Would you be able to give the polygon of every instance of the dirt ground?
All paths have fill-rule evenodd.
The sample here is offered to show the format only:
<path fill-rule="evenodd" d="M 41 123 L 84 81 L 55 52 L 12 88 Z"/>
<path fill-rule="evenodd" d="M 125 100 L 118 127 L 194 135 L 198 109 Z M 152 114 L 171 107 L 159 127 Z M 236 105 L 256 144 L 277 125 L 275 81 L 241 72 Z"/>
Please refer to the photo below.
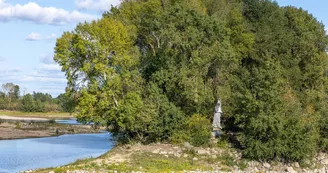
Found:
<path fill-rule="evenodd" d="M 16 129 L 13 127 L 7 127 L 11 125 L 6 124 L 4 125 L 0 125 L 0 139 L 18 139 L 25 138 L 42 137 L 46 137 L 54 135 L 50 133 L 49 132 L 49 131 L 36 130 L 34 131 L 18 129 Z"/>
<path fill-rule="evenodd" d="M 1 123 L 0 124 L 0 140 L 11 139 L 33 138 L 45 137 L 56 136 L 56 129 L 58 128 L 59 132 L 59 135 L 66 134 L 71 134 L 92 133 L 96 133 L 100 131 L 92 128 L 88 125 L 68 125 L 64 124 L 48 123 L 40 123 L 42 122 L 37 123 L 17 122 L 3 122 Z"/>
<path fill-rule="evenodd" d="M 28 117 L 17 117 L 4 115 L 0 115 L 0 119 L 5 120 L 20 121 L 29 121 L 42 122 L 46 122 L 50 120 L 46 118 L 42 118 Z"/>

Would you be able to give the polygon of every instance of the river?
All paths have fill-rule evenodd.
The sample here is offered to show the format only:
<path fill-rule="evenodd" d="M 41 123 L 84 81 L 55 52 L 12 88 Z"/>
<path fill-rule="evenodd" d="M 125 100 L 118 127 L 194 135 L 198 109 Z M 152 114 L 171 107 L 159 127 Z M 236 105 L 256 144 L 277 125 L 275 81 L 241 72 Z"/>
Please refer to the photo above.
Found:
<path fill-rule="evenodd" d="M 35 138 L 28 139 L 10 140 L 0 140 L 0 173 L 14 173 L 31 169 L 53 167 L 64 165 L 75 161 L 78 159 L 93 157 L 98 157 L 103 154 L 110 150 L 113 146 L 110 134 L 106 133 L 102 133 L 98 134 L 84 134 L 64 135 L 57 137 Z"/>
<path fill-rule="evenodd" d="M 59 120 L 55 120 L 56 123 L 63 124 L 69 124 L 73 125 L 82 124 L 78 122 L 76 118 L 72 118 L 70 119 L 65 119 Z"/>

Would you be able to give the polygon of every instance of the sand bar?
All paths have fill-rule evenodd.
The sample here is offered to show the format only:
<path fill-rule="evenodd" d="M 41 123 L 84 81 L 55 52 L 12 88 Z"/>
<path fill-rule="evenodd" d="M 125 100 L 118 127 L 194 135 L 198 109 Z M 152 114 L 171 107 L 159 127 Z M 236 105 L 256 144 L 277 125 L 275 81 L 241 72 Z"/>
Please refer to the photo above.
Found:
<path fill-rule="evenodd" d="M 4 115 L 0 115 L 0 119 L 10 121 L 19 121 L 32 122 L 30 121 L 39 122 L 47 122 L 50 120 L 45 118 L 40 118 L 24 117 L 17 117 Z"/>

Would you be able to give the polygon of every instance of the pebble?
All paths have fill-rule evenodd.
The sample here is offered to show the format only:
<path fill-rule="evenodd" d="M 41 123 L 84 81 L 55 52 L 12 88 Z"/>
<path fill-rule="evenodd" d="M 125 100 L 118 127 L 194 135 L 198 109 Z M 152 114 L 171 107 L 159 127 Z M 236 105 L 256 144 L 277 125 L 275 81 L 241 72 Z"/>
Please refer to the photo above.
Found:
<path fill-rule="evenodd" d="M 151 152 L 154 154 L 157 154 L 161 151 L 159 149 L 157 149 Z"/>
<path fill-rule="evenodd" d="M 184 143 L 184 147 L 188 149 L 192 149 L 193 147 L 190 143 L 186 142 Z"/>
<path fill-rule="evenodd" d="M 289 173 L 297 173 L 297 171 L 296 171 L 291 167 L 287 167 L 286 171 Z"/>
<path fill-rule="evenodd" d="M 321 164 L 326 165 L 328 165 L 328 158 L 321 160 Z"/>
<path fill-rule="evenodd" d="M 200 155 L 209 155 L 210 153 L 210 151 L 202 149 L 198 149 L 200 150 L 197 150 L 197 153 Z"/>
<path fill-rule="evenodd" d="M 268 169 L 272 166 L 268 163 L 264 163 L 263 166 Z"/>
<path fill-rule="evenodd" d="M 296 168 L 300 168 L 300 166 L 298 162 L 295 162 L 294 165 Z"/>

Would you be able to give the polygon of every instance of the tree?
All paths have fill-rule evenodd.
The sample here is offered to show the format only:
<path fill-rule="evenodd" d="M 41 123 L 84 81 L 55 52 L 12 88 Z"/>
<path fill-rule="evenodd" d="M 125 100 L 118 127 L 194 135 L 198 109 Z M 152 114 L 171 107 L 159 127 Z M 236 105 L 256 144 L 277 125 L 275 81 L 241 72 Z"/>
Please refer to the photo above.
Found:
<path fill-rule="evenodd" d="M 70 94 L 65 93 L 63 94 L 61 94 L 57 97 L 58 103 L 61 107 L 64 112 L 68 112 L 70 113 L 74 112 L 76 104 L 76 103 L 75 99 L 71 96 L 68 95 Z"/>
<path fill-rule="evenodd" d="M 10 97 L 15 100 L 19 99 L 20 93 L 20 87 L 17 85 L 15 85 L 13 89 L 13 92 L 12 92 Z"/>
<path fill-rule="evenodd" d="M 25 112 L 33 112 L 35 108 L 33 97 L 31 94 L 27 94 L 23 96 L 21 104 L 21 110 Z"/>
<path fill-rule="evenodd" d="M 11 103 L 12 96 L 12 92 L 13 94 L 15 90 L 15 85 L 12 83 L 7 83 L 2 85 L 3 91 L 5 94 L 5 95 L 8 99 L 9 103 Z"/>
<path fill-rule="evenodd" d="M 206 124 L 212 120 L 213 109 L 218 97 L 222 100 L 224 112 L 223 119 L 224 131 L 236 133 L 236 139 L 246 158 L 268 160 L 300 161 L 314 155 L 320 143 L 322 149 L 327 147 L 327 68 L 327 38 L 323 25 L 306 11 L 292 7 L 281 7 L 275 2 L 268 0 L 184 0 L 176 1 L 156 0 L 136 1 L 123 1 L 119 7 L 113 7 L 110 12 L 104 13 L 102 19 L 89 23 L 79 24 L 73 32 L 66 32 L 57 41 L 54 60 L 60 64 L 68 79 L 67 93 L 76 100 L 78 117 L 80 121 L 100 123 L 109 126 L 112 133 L 121 142 L 130 142 L 135 140 L 143 142 L 172 141 L 176 139 L 183 139 L 198 145 L 204 144 L 194 139 L 198 137 L 207 141 Z M 198 130 L 189 127 L 187 123 L 200 125 Z M 184 132 L 185 128 L 191 128 L 190 134 Z"/>

